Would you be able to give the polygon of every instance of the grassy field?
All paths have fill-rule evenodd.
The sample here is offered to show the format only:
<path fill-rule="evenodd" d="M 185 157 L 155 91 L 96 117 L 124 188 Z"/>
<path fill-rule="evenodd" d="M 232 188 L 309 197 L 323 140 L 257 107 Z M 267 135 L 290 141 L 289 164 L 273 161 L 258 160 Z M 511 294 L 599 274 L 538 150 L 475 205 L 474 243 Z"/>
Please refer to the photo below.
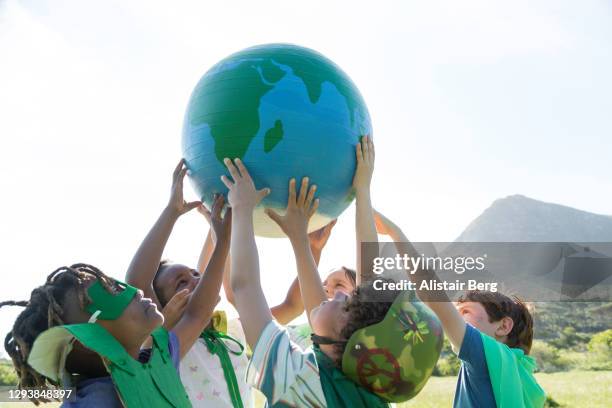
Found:
<path fill-rule="evenodd" d="M 606 408 L 612 406 L 612 371 L 572 371 L 548 374 L 536 374 L 538 381 L 549 395 L 564 408 L 572 407 Z M 442 408 L 451 407 L 456 383 L 456 377 L 433 377 L 419 395 L 409 403 L 398 404 L 396 408 Z M 1 408 L 17 408 L 34 407 L 34 404 L 18 403 L 0 403 Z M 58 407 L 60 404 L 46 404 L 45 408 Z"/>
<path fill-rule="evenodd" d="M 612 371 L 571 371 L 548 374 L 541 373 L 536 375 L 539 384 L 543 387 L 547 394 L 563 407 L 577 407 L 602 408 L 612 406 Z M 398 408 L 438 408 L 451 407 L 456 383 L 456 377 L 432 377 L 422 392 L 416 398 L 405 404 L 398 404 Z"/>

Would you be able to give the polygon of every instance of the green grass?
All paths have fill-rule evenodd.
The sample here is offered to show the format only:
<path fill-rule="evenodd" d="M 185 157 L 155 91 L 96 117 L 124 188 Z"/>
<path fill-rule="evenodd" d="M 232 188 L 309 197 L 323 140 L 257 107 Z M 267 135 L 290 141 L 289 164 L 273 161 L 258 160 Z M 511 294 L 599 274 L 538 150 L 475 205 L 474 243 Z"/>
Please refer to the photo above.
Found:
<path fill-rule="evenodd" d="M 537 380 L 546 392 L 550 396 L 563 407 L 577 407 L 602 408 L 612 406 L 612 371 L 570 371 L 548 374 L 542 373 L 536 374 Z M 406 403 L 397 405 L 398 408 L 437 408 L 452 407 L 453 396 L 456 384 L 456 377 L 432 377 L 420 394 L 414 399 Z"/>
<path fill-rule="evenodd" d="M 571 371 L 547 374 L 541 373 L 536 375 L 538 381 L 547 393 L 551 397 L 564 408 L 577 407 L 602 408 L 612 406 L 612 371 Z M 403 404 L 398 404 L 396 408 L 439 408 L 452 407 L 453 396 L 456 384 L 456 377 L 432 377 L 421 393 L 415 399 Z M 0 408 L 18 408 L 33 407 L 33 404 L 19 403 L 0 403 Z M 56 408 L 60 404 L 45 404 L 44 408 Z"/>

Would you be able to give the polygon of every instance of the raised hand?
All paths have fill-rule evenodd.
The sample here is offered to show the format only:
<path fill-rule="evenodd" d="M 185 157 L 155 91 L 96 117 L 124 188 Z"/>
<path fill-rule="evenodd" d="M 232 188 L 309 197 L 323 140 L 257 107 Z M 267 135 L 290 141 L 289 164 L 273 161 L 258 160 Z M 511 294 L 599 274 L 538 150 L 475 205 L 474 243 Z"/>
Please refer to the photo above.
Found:
<path fill-rule="evenodd" d="M 225 199 L 223 195 L 219 194 L 215 196 L 215 197 L 210 215 L 210 220 L 211 228 L 216 238 L 216 243 L 228 243 L 231 235 L 232 212 L 232 208 L 227 208 L 224 217 L 221 216 L 222 211 L 225 206 Z"/>
<path fill-rule="evenodd" d="M 331 234 L 331 232 L 337 221 L 337 219 L 334 219 L 326 225 L 321 228 L 310 233 L 308 235 L 309 242 L 312 249 L 321 251 L 326 244 Z"/>
<path fill-rule="evenodd" d="M 251 177 L 243 163 L 240 159 L 236 158 L 233 163 L 230 159 L 225 158 L 224 163 L 229 171 L 233 181 L 224 175 L 220 177 L 222 181 L 229 190 L 228 197 L 229 205 L 236 210 L 248 210 L 252 211 L 257 204 L 266 196 L 270 193 L 269 187 L 257 190 Z"/>
<path fill-rule="evenodd" d="M 375 153 L 374 145 L 370 136 L 363 136 L 356 147 L 356 153 L 357 165 L 352 185 L 356 191 L 369 191 L 374 169 Z"/>
<path fill-rule="evenodd" d="M 399 227 L 389 219 L 381 213 L 374 209 L 373 212 L 376 229 L 377 233 L 384 235 L 387 235 L 393 238 L 398 235 Z"/>
<path fill-rule="evenodd" d="M 319 199 L 314 199 L 314 195 L 316 191 L 316 185 L 308 186 L 309 181 L 308 177 L 303 177 L 301 185 L 299 195 L 296 195 L 295 179 L 291 179 L 289 183 L 289 191 L 288 204 L 286 210 L 285 215 L 281 216 L 273 210 L 268 208 L 265 211 L 270 218 L 275 221 L 290 239 L 307 234 L 308 222 L 317 209 L 319 203 Z"/>
<path fill-rule="evenodd" d="M 173 329 L 176 324 L 181 318 L 185 309 L 186 305 L 188 304 L 190 292 L 187 288 L 175 293 L 162 309 L 162 313 L 164 317 L 164 322 L 163 326 L 169 331 Z"/>
<path fill-rule="evenodd" d="M 201 201 L 185 202 L 183 194 L 183 190 L 184 178 L 187 170 L 184 159 L 181 159 L 173 173 L 171 193 L 167 208 L 176 215 L 179 216 L 197 207 L 202 206 Z"/>

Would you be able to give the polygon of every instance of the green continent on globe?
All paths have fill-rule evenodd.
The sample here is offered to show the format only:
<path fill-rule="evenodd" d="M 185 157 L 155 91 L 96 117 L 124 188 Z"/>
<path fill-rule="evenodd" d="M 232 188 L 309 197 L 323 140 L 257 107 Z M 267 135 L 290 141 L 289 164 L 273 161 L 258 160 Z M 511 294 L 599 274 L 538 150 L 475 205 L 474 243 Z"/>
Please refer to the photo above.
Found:
<path fill-rule="evenodd" d="M 264 141 L 264 152 L 268 153 L 282 140 L 283 134 L 283 128 L 281 120 L 276 120 L 274 126 L 266 131 Z"/>
<path fill-rule="evenodd" d="M 269 82 L 273 83 L 278 82 L 286 73 L 269 61 L 259 61 L 255 69 L 253 61 L 246 61 L 233 68 L 216 73 L 214 81 L 203 80 L 194 92 L 195 100 L 190 104 L 189 119 L 192 125 L 196 126 L 204 124 L 209 124 L 211 134 L 215 142 L 215 155 L 222 164 L 224 158 L 242 158 L 247 150 L 250 143 L 259 130 L 260 124 L 258 110 L 261 98 L 274 86 L 263 82 L 262 76 Z M 228 89 L 223 81 L 231 81 L 233 89 Z M 211 98 L 215 103 L 208 103 L 206 98 Z M 220 84 L 224 89 L 219 93 Z M 230 139 L 232 143 L 224 143 Z"/>
<path fill-rule="evenodd" d="M 207 124 L 215 143 L 215 155 L 221 163 L 225 157 L 242 158 L 260 128 L 259 108 L 262 97 L 274 88 L 275 84 L 287 74 L 280 66 L 288 66 L 305 85 L 311 104 L 317 103 L 321 95 L 323 82 L 331 82 L 343 97 L 347 105 L 350 122 L 353 126 L 361 98 L 347 81 L 341 75 L 340 69 L 332 62 L 312 51 L 281 45 L 273 49 L 263 49 L 256 47 L 238 53 L 228 58 L 229 64 L 236 62 L 234 66 L 211 73 L 203 78 L 195 89 L 188 114 L 188 118 L 192 126 Z M 282 123 L 277 119 L 274 127 L 265 133 L 264 147 L 267 154 L 282 140 L 283 132 Z M 228 89 L 226 81 L 231 81 L 232 86 Z"/>

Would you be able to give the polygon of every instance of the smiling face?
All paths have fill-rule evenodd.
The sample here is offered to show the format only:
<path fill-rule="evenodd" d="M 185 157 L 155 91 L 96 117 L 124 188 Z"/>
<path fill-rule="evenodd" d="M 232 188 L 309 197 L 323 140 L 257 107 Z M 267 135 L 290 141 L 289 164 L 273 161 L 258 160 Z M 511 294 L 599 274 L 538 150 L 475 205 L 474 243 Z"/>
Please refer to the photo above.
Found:
<path fill-rule="evenodd" d="M 355 282 L 350 277 L 350 273 L 345 267 L 341 267 L 329 273 L 325 280 L 323 282 L 323 286 L 326 293 L 328 299 L 333 299 L 338 291 L 346 295 L 350 296 L 355 289 Z"/>
<path fill-rule="evenodd" d="M 181 264 L 166 263 L 160 266 L 156 277 L 154 281 L 154 286 L 155 292 L 162 306 L 166 304 L 176 293 L 186 288 L 190 293 L 194 290 L 198 283 L 200 278 L 200 273 L 194 269 Z"/>

